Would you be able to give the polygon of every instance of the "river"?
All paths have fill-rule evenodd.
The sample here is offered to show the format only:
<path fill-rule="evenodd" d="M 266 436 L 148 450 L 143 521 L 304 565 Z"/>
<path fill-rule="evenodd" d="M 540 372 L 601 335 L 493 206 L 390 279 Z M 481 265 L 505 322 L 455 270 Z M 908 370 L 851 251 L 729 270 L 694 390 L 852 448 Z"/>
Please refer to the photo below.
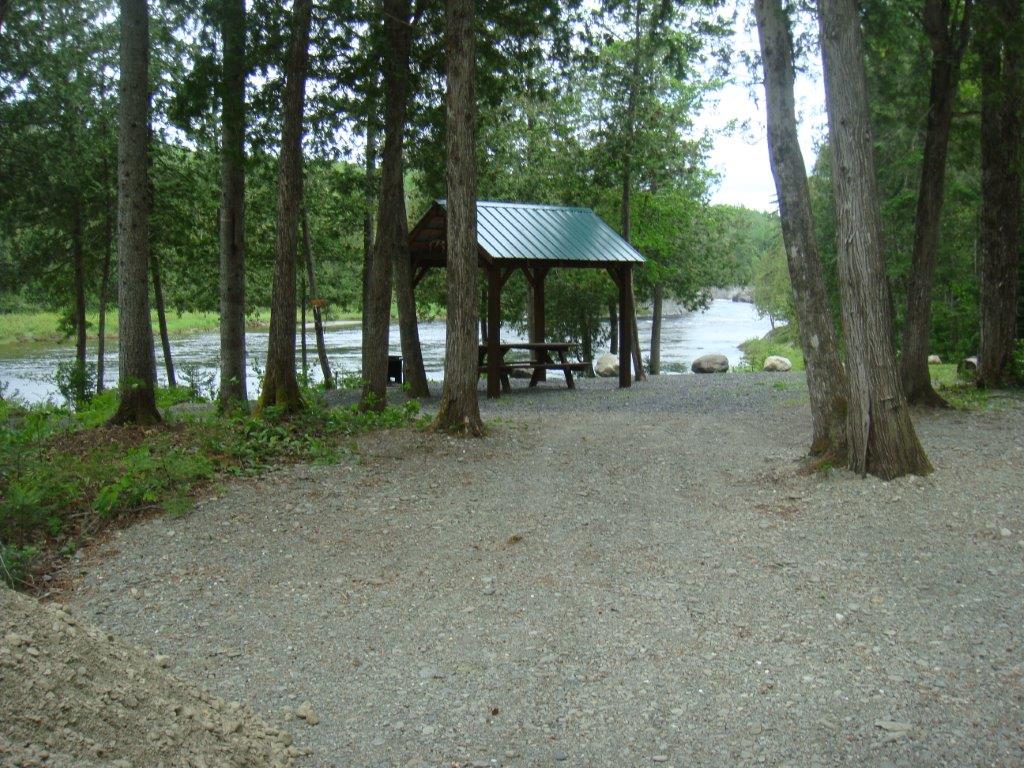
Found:
<path fill-rule="evenodd" d="M 707 310 L 665 317 L 662 332 L 662 367 L 689 370 L 689 362 L 702 354 L 723 353 L 734 366 L 743 358 L 738 345 L 748 339 L 762 336 L 770 330 L 770 320 L 759 318 L 753 304 L 716 298 Z M 27 402 L 39 402 L 61 399 L 52 378 L 59 362 L 73 358 L 73 346 L 33 348 L 22 354 L 10 349 L 0 353 L 0 382 L 6 384 L 8 394 L 16 393 Z M 171 342 L 179 385 L 190 367 L 201 377 L 217 376 L 219 337 L 218 332 L 208 332 L 175 339 Z M 328 325 L 325 340 L 333 370 L 342 374 L 358 373 L 360 366 L 361 332 L 357 324 Z M 420 338 L 428 378 L 439 381 L 443 375 L 445 327 L 443 320 L 420 323 Z M 261 330 L 247 333 L 250 373 L 248 385 L 250 396 L 255 396 L 259 389 L 256 367 L 264 365 L 268 334 Z M 117 344 L 109 342 L 106 358 L 106 382 L 111 387 L 117 380 Z M 320 378 L 311 326 L 308 334 L 310 374 L 316 379 Z M 638 320 L 642 347 L 648 350 L 651 320 L 643 317 Z M 390 333 L 392 353 L 399 354 L 398 329 L 394 324 Z M 161 356 L 158 348 L 158 377 L 166 382 Z M 503 338 L 520 339 L 514 332 L 504 327 Z"/>

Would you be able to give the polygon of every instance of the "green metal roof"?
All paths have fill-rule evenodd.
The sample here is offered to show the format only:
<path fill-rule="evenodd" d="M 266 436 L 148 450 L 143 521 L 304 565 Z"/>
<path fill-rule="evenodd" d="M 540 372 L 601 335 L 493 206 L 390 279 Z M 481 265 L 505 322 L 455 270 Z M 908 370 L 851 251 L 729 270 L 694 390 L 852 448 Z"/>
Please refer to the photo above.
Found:
<path fill-rule="evenodd" d="M 478 244 L 485 255 L 493 260 L 536 261 L 602 265 L 620 263 L 644 263 L 644 257 L 613 230 L 589 208 L 502 202 L 477 201 Z M 438 200 L 410 234 L 410 245 L 414 252 L 420 247 L 428 247 L 431 236 L 436 244 L 439 236 L 443 239 L 443 217 L 446 206 L 446 200 Z"/>

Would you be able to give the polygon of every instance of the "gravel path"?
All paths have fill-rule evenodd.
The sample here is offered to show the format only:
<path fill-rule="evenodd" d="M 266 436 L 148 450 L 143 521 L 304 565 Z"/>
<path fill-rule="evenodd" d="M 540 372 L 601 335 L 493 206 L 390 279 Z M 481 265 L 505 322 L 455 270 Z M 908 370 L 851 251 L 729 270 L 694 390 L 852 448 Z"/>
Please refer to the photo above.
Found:
<path fill-rule="evenodd" d="M 667 376 L 620 393 L 610 381 L 588 381 L 574 394 L 555 383 L 484 406 L 494 432 L 485 440 L 465 440 L 408 430 L 366 436 L 351 460 L 334 466 L 300 466 L 227 486 L 184 519 L 152 519 L 111 541 L 111 555 L 92 569 L 71 601 L 101 625 L 173 659 L 173 667 L 224 698 L 243 700 L 272 720 L 308 702 L 319 724 L 291 719 L 296 745 L 313 749 L 300 765 L 330 766 L 945 765 L 1020 766 L 1024 760 L 1022 557 L 1024 552 L 1024 402 L 1003 399 L 986 412 L 919 414 L 917 424 L 937 471 L 933 476 L 885 483 L 836 471 L 808 476 L 795 463 L 809 437 L 806 393 L 800 375 Z"/>

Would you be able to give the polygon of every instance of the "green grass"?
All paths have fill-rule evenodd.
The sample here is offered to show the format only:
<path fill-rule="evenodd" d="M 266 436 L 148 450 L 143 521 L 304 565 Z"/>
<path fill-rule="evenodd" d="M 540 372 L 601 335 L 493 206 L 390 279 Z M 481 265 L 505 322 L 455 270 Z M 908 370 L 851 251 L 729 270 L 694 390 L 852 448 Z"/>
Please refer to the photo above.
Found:
<path fill-rule="evenodd" d="M 56 312 L 34 311 L 26 312 L 0 313 L 0 348 L 26 344 L 39 345 L 54 345 L 68 343 L 73 340 L 62 328 L 62 315 Z M 179 313 L 172 311 L 167 314 L 168 333 L 172 336 L 178 337 L 217 330 L 219 326 L 219 316 L 218 312 L 194 311 Z M 249 314 L 248 327 L 253 330 L 269 327 L 269 309 L 258 309 Z M 108 340 L 117 340 L 118 314 L 116 308 L 107 312 L 105 335 Z M 326 321 L 358 321 L 361 313 L 346 310 L 328 311 Z M 89 312 L 86 319 L 88 336 L 91 342 L 96 339 L 98 324 L 98 313 Z M 158 332 L 157 314 L 153 311 L 151 317 L 154 333 Z M 311 314 L 306 321 L 312 325 Z"/>
<path fill-rule="evenodd" d="M 299 461 L 329 462 L 354 451 L 351 437 L 369 430 L 422 423 L 416 402 L 375 413 L 321 407 L 317 393 L 307 392 L 308 409 L 297 415 L 285 416 L 270 409 L 261 416 L 220 417 L 211 408 L 198 415 L 176 415 L 165 410 L 166 423 L 156 428 L 104 427 L 117 404 L 116 393 L 106 392 L 77 413 L 51 406 L 25 406 L 0 400 L 0 580 L 24 588 L 35 587 L 39 574 L 52 570 L 63 559 L 111 525 L 125 525 L 142 516 L 162 512 L 182 512 L 189 509 L 191 498 L 202 486 L 218 476 L 255 474 L 276 463 Z M 161 408 L 193 399 L 185 388 L 157 393 Z"/>
<path fill-rule="evenodd" d="M 788 358 L 792 364 L 794 370 L 804 370 L 804 359 L 803 354 L 798 344 L 766 338 L 755 339 L 744 341 L 739 347 L 744 354 L 744 366 L 749 366 L 748 370 L 758 372 L 763 369 L 764 361 L 769 356 L 776 355 Z"/>

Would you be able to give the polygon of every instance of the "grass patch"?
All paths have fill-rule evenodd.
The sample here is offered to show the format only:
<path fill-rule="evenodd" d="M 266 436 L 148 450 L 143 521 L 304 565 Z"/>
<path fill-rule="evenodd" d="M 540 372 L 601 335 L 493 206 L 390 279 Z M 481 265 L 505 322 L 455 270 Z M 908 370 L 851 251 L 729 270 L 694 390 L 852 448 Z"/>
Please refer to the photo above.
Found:
<path fill-rule="evenodd" d="M 307 394 L 308 410 L 289 417 L 270 409 L 260 416 L 220 417 L 211 411 L 198 415 L 169 415 L 165 424 L 151 428 L 103 426 L 117 405 L 116 393 L 104 393 L 78 413 L 48 405 L 28 407 L 0 400 L 0 580 L 21 588 L 38 588 L 40 577 L 110 526 L 124 525 L 149 514 L 186 511 L 196 491 L 217 476 L 258 474 L 271 464 L 296 461 L 333 462 L 352 450 L 351 437 L 369 430 L 422 423 L 416 401 L 379 412 L 361 412 L 356 408 L 328 409 L 320 405 L 317 393 Z M 159 391 L 161 407 L 193 399 L 186 388 Z"/>
<path fill-rule="evenodd" d="M 738 346 L 744 355 L 742 370 L 760 372 L 763 368 L 764 362 L 767 357 L 774 355 L 788 358 L 792 364 L 792 370 L 804 370 L 804 358 L 799 344 L 772 337 L 770 333 L 768 337 L 749 339 Z"/>

